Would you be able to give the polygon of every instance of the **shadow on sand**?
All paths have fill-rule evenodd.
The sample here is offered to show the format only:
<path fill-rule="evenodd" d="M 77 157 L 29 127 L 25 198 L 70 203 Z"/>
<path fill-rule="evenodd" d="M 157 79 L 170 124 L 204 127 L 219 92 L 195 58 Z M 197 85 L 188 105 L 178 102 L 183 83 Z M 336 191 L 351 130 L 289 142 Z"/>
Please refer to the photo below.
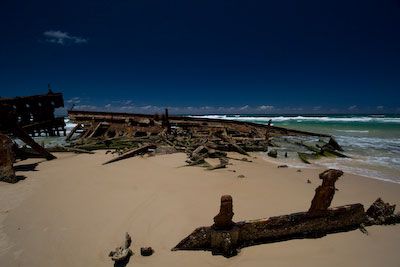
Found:
<path fill-rule="evenodd" d="M 23 164 L 14 166 L 14 170 L 17 172 L 19 171 L 23 172 L 32 171 L 37 171 L 36 168 L 37 167 L 39 163 L 33 163 L 29 164 Z"/>
<path fill-rule="evenodd" d="M 129 262 L 132 255 L 127 256 L 124 260 L 118 261 L 117 260 L 114 264 L 114 267 L 125 267 Z"/>

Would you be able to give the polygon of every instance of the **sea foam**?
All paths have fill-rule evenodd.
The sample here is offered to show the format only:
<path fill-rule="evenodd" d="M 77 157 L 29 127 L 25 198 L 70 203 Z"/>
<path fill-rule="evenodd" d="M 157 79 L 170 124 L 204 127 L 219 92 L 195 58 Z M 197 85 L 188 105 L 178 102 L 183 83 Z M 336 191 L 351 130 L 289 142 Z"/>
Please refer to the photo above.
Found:
<path fill-rule="evenodd" d="M 273 122 L 295 121 L 300 122 L 304 121 L 327 122 L 365 122 L 386 123 L 393 123 L 400 124 L 400 118 L 396 117 L 388 117 L 362 116 L 336 117 L 334 116 L 330 117 L 326 116 L 264 116 L 249 116 L 227 115 L 198 115 L 190 117 L 200 118 L 221 119 L 244 121 L 259 122 L 263 122 L 267 123 L 270 119 Z"/>

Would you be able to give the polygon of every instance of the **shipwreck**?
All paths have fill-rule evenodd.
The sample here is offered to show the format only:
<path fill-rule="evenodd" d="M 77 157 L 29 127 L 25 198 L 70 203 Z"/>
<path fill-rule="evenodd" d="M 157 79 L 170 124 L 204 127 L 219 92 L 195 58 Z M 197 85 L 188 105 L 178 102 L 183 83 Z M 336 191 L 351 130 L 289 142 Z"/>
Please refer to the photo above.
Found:
<path fill-rule="evenodd" d="M 197 250 L 210 251 L 215 255 L 222 255 L 226 257 L 231 257 L 236 255 L 241 248 L 256 245 L 284 241 L 292 239 L 319 238 L 331 233 L 344 232 L 359 229 L 366 233 L 364 226 L 400 223 L 400 213 L 394 214 L 395 206 L 384 202 L 379 197 L 366 212 L 364 206 L 359 203 L 330 208 L 330 205 L 335 193 L 335 183 L 339 177 L 344 173 L 340 170 L 330 169 L 318 175 L 322 181 L 322 185 L 315 190 L 315 195 L 308 211 L 295 213 L 267 218 L 237 222 L 233 222 L 233 201 L 230 195 L 221 196 L 220 212 L 214 217 L 214 224 L 210 226 L 200 227 L 195 230 L 176 245 L 172 250 Z"/>
<path fill-rule="evenodd" d="M 13 183 L 18 181 L 13 168 L 13 162 L 17 159 L 24 159 L 30 157 L 37 156 L 45 158 L 49 160 L 57 158 L 35 141 L 32 137 L 44 135 L 47 136 L 55 136 L 66 135 L 64 117 L 57 118 L 54 113 L 56 108 L 64 107 L 63 95 L 60 93 L 54 93 L 49 86 L 47 94 L 22 97 L 8 98 L 0 98 L 0 180 Z M 11 140 L 17 138 L 30 147 L 29 151 L 19 147 Z"/>

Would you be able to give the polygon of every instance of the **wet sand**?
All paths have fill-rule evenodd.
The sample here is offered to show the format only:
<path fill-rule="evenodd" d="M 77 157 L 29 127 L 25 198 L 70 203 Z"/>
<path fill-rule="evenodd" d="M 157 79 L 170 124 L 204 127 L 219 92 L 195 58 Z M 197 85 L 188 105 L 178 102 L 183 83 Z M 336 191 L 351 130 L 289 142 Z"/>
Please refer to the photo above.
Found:
<path fill-rule="evenodd" d="M 264 160 L 260 157 L 252 158 L 253 162 L 230 161 L 234 164 L 225 169 L 210 171 L 197 167 L 181 167 L 187 157 L 183 154 L 166 155 L 151 157 L 137 157 L 105 165 L 100 165 L 112 157 L 101 151 L 94 155 L 65 153 L 57 154 L 58 160 L 40 162 L 35 171 L 19 171 L 18 175 L 25 175 L 26 179 L 14 184 L 0 183 L 0 266 L 114 266 L 107 254 L 122 242 L 126 231 L 133 237 L 133 256 L 127 266 L 328 266 L 399 266 L 400 226 L 374 226 L 368 228 L 369 236 L 357 231 L 329 235 L 318 239 L 294 240 L 245 248 L 235 257 L 227 259 L 221 256 L 212 256 L 210 252 L 196 251 L 170 251 L 174 246 L 197 227 L 211 225 L 214 217 L 218 212 L 220 196 L 227 193 L 233 196 L 234 221 L 260 218 L 308 210 L 315 188 L 321 183 L 317 176 L 323 169 L 304 169 L 298 173 L 296 168 L 277 168 L 276 164 Z M 361 202 L 367 208 L 378 197 L 395 204 L 400 205 L 400 185 L 344 173 L 337 183 L 337 190 L 332 206 Z M 140 257 L 140 247 L 152 246 L 156 253 L 150 257 Z M 17 164 L 22 165 L 40 161 L 31 159 Z M 242 158 L 241 154 L 232 156 Z M 242 174 L 246 178 L 238 178 Z"/>

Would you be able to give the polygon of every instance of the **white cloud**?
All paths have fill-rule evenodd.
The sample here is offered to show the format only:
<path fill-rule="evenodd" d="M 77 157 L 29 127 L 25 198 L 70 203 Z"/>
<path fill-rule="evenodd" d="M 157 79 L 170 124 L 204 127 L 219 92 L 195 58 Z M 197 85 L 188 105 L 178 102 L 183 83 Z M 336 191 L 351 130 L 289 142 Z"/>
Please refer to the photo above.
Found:
<path fill-rule="evenodd" d="M 349 107 L 348 106 L 348 110 L 357 110 L 358 106 L 357 108 L 357 105 L 353 105 Z"/>
<path fill-rule="evenodd" d="M 110 104 L 106 104 L 105 107 L 106 108 L 108 109 L 111 108 L 112 105 Z"/>
<path fill-rule="evenodd" d="M 98 110 L 99 108 L 99 107 L 92 105 L 78 105 L 74 107 L 74 110 Z"/>
<path fill-rule="evenodd" d="M 67 100 L 67 103 L 72 104 L 77 104 L 81 102 L 81 99 L 78 97 L 74 97 L 72 98 Z"/>
<path fill-rule="evenodd" d="M 379 106 L 377 106 L 376 109 L 381 110 L 385 107 L 381 105 Z"/>
<path fill-rule="evenodd" d="M 52 43 L 63 45 L 71 43 L 74 44 L 80 44 L 87 43 L 89 39 L 85 38 L 71 35 L 69 33 L 60 31 L 48 30 L 50 31 L 46 31 L 42 34 L 46 37 L 46 41 Z"/>
<path fill-rule="evenodd" d="M 142 109 L 147 110 L 157 109 L 159 108 L 151 105 L 148 105 L 146 106 L 139 107 Z"/>
<path fill-rule="evenodd" d="M 134 109 L 134 106 L 120 106 L 119 109 L 122 110 L 130 110 Z"/>
<path fill-rule="evenodd" d="M 249 105 L 247 105 L 240 107 L 239 110 L 247 110 L 249 107 Z"/>
<path fill-rule="evenodd" d="M 274 106 L 268 105 L 260 105 L 262 106 L 258 106 L 257 109 L 257 110 L 266 111 L 274 109 Z"/>
<path fill-rule="evenodd" d="M 301 107 L 291 107 L 293 108 L 289 108 L 289 110 L 299 112 L 303 111 L 303 108 Z"/>
<path fill-rule="evenodd" d="M 317 111 L 321 109 L 321 106 L 314 106 L 313 109 L 313 111 Z"/>

